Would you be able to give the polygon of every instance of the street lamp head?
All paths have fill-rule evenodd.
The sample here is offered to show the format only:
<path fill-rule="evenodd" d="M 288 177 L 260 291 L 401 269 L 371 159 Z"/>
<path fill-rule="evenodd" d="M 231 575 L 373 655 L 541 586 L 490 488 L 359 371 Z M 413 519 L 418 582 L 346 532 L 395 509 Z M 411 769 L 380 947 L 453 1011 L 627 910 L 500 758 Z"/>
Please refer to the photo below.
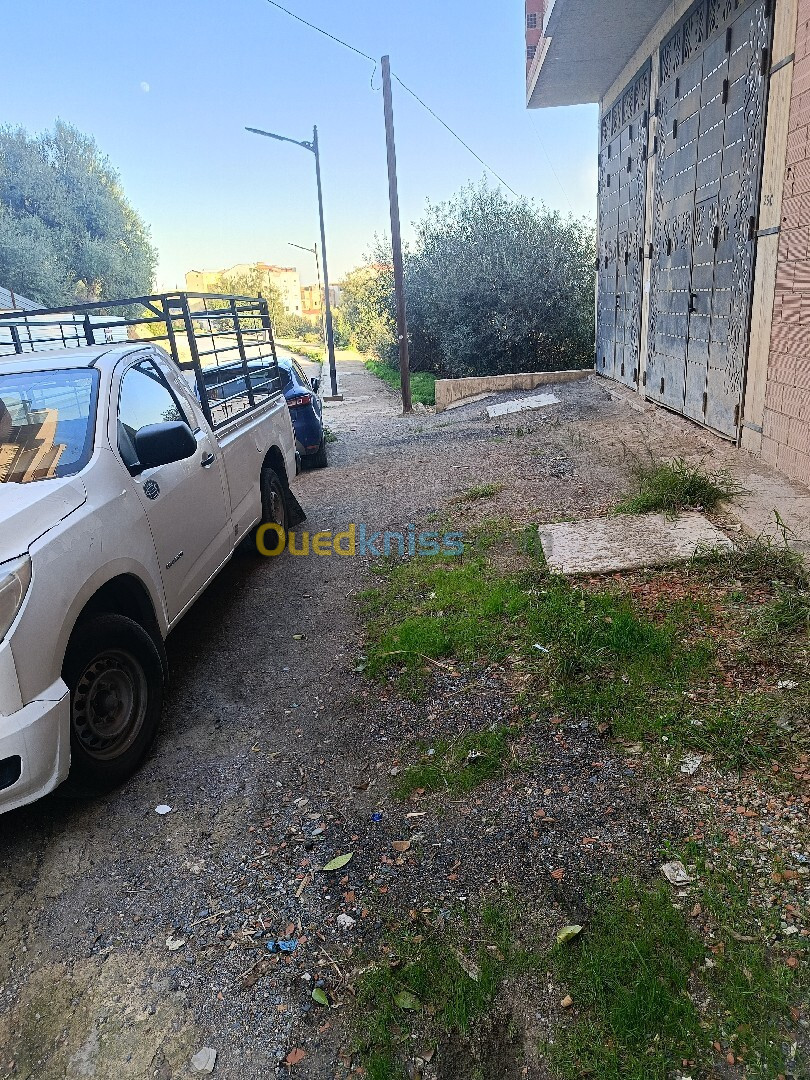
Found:
<path fill-rule="evenodd" d="M 315 153 L 315 148 L 312 142 L 294 140 L 290 138 L 273 133 L 264 130 L 251 127 L 245 127 L 246 131 L 276 140 L 293 144 L 306 149 L 311 152 Z"/>

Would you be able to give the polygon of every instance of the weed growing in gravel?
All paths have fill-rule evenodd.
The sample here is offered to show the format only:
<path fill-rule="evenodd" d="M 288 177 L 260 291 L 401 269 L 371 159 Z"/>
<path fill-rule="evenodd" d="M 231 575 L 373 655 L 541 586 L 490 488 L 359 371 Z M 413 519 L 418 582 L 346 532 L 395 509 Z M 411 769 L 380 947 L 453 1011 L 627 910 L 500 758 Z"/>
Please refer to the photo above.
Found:
<path fill-rule="evenodd" d="M 471 502 L 494 497 L 503 489 L 503 485 L 499 483 L 486 483 L 471 488 L 456 498 L 455 502 Z"/>
<path fill-rule="evenodd" d="M 648 464 L 638 463 L 634 470 L 635 491 L 616 508 L 617 513 L 639 514 L 657 512 L 674 515 L 686 509 L 714 510 L 724 500 L 742 492 L 731 478 L 723 474 L 710 474 L 700 465 L 693 465 L 682 459 L 676 459 L 671 462 L 652 462 Z"/>
<path fill-rule="evenodd" d="M 484 906 L 473 938 L 478 944 L 471 949 L 467 925 L 467 937 L 456 945 L 451 934 L 445 933 L 439 938 L 423 933 L 399 935 L 388 948 L 385 960 L 362 975 L 357 984 L 357 1003 L 363 1026 L 357 1041 L 369 1078 L 376 1080 L 404 1080 L 408 1076 L 402 1059 L 412 1059 L 415 1047 L 412 1036 L 416 1031 L 424 1041 L 415 1048 L 428 1049 L 450 1033 L 469 1034 L 477 1020 L 487 1013 L 504 979 L 532 970 L 542 959 L 542 955 L 516 945 L 511 916 L 499 906 Z"/>
<path fill-rule="evenodd" d="M 399 798 L 406 799 L 415 791 L 420 790 L 431 792 L 444 791 L 454 795 L 465 793 L 506 770 L 510 763 L 509 742 L 510 728 L 498 727 L 488 731 L 470 733 L 452 741 L 440 740 L 431 747 L 432 753 L 424 752 L 419 763 L 405 769 L 396 780 L 395 793 Z"/>

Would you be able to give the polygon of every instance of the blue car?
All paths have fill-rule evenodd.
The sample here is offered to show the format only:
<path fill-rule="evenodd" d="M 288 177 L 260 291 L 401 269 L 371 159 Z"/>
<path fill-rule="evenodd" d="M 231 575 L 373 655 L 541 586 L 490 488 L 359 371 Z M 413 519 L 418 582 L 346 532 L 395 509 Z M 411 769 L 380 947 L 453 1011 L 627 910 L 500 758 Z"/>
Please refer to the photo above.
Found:
<path fill-rule="evenodd" d="M 282 388 L 291 416 L 295 437 L 296 449 L 301 457 L 302 461 L 320 469 L 328 464 L 322 413 L 322 403 L 318 395 L 320 379 L 310 381 L 295 358 L 279 357 L 278 362 L 282 384 Z"/>

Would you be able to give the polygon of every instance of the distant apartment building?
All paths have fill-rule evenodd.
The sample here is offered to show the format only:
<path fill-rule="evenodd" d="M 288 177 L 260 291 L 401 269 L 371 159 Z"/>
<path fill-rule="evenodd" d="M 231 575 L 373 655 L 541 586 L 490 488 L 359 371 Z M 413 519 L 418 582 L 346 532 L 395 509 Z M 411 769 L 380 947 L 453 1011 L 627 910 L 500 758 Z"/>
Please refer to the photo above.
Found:
<path fill-rule="evenodd" d="M 189 271 L 186 275 L 186 288 L 191 292 L 214 292 L 220 289 L 220 281 L 240 277 L 258 270 L 265 284 L 271 284 L 277 288 L 280 294 L 285 311 L 291 315 L 302 315 L 302 303 L 300 277 L 297 268 L 281 267 L 261 262 L 251 264 L 237 264 L 227 269 L 208 271 Z"/>
<path fill-rule="evenodd" d="M 322 287 L 318 285 L 301 286 L 301 300 L 303 316 L 313 323 L 318 325 L 323 319 Z M 330 301 L 333 309 L 341 303 L 342 293 L 340 286 L 330 286 Z"/>

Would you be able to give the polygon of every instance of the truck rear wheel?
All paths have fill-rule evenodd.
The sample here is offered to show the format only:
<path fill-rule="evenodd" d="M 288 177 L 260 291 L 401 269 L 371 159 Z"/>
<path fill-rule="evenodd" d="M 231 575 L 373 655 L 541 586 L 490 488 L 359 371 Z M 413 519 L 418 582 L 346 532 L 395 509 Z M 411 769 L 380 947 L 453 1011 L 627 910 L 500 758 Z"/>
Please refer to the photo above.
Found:
<path fill-rule="evenodd" d="M 71 712 L 71 771 L 66 784 L 67 794 L 94 795 L 114 788 L 137 770 L 155 739 L 162 710 L 164 674 L 159 651 L 149 634 L 135 621 L 117 614 L 102 614 L 78 625 L 69 643 L 63 668 L 63 677 L 70 690 Z"/>

